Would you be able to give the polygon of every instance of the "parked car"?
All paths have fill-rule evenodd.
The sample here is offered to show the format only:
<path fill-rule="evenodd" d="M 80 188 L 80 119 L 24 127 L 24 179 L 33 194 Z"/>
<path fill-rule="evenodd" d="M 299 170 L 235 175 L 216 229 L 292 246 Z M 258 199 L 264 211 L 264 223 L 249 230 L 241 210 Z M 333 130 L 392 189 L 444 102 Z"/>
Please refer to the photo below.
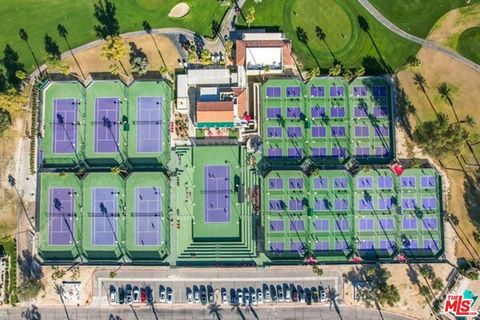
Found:
<path fill-rule="evenodd" d="M 205 286 L 201 286 L 200 290 L 201 294 L 200 293 L 201 299 L 201 303 L 203 304 L 207 304 L 207 297 L 206 290 Z"/>
<path fill-rule="evenodd" d="M 292 292 L 292 301 L 294 302 L 298 302 L 298 291 L 295 289 L 293 289 Z"/>
<path fill-rule="evenodd" d="M 309 288 L 306 288 L 305 291 L 305 297 L 306 303 L 307 305 L 311 305 L 312 303 L 312 294 Z"/>
<path fill-rule="evenodd" d="M 283 302 L 284 301 L 283 290 L 282 286 L 278 285 L 277 288 L 278 301 L 281 302 Z"/>
<path fill-rule="evenodd" d="M 145 288 L 141 288 L 140 291 L 140 299 L 141 303 L 145 303 L 146 301 L 147 296 L 146 295 L 146 290 Z"/>
<path fill-rule="evenodd" d="M 244 298 L 245 302 L 245 305 L 248 306 L 250 305 L 250 295 L 248 291 L 249 290 L 245 290 Z"/>
<path fill-rule="evenodd" d="M 214 296 L 213 289 L 209 288 L 208 293 L 208 303 L 213 303 L 214 301 Z"/>
<path fill-rule="evenodd" d="M 129 284 L 127 284 L 126 287 L 126 299 L 128 304 L 131 304 L 132 302 L 132 286 Z"/>
<path fill-rule="evenodd" d="M 243 303 L 243 294 L 241 289 L 238 289 L 237 294 L 238 300 L 238 302 L 241 306 Z"/>
<path fill-rule="evenodd" d="M 200 303 L 200 295 L 199 288 L 196 286 L 194 286 L 193 289 L 193 294 L 195 303 L 198 304 Z"/>
<path fill-rule="evenodd" d="M 304 289 L 300 288 L 299 291 L 299 300 L 301 303 L 305 303 L 306 302 L 305 299 L 305 293 Z"/>
<path fill-rule="evenodd" d="M 110 303 L 112 304 L 116 304 L 116 290 L 114 286 L 112 285 L 111 284 L 109 292 L 110 294 Z"/>
<path fill-rule="evenodd" d="M 251 296 L 251 301 L 252 305 L 257 305 L 257 296 L 255 291 L 252 287 L 250 291 L 249 289 L 249 292 Z"/>
<path fill-rule="evenodd" d="M 228 303 L 228 299 L 227 292 L 225 288 L 222 288 L 221 290 L 222 302 L 223 304 L 227 304 Z"/>
<path fill-rule="evenodd" d="M 277 292 L 277 291 L 274 285 L 271 285 L 270 288 L 272 301 L 274 302 L 278 301 Z"/>
<path fill-rule="evenodd" d="M 319 293 L 319 298 L 320 302 L 325 302 L 326 300 L 326 294 L 324 288 L 321 286 L 320 285 L 318 289 Z"/>
<path fill-rule="evenodd" d="M 319 297 L 317 289 L 314 287 L 311 288 L 312 298 L 313 302 L 317 303 L 318 301 L 319 303 Z"/>
<path fill-rule="evenodd" d="M 236 302 L 236 293 L 235 289 L 231 288 L 230 291 L 230 304 L 235 304 Z"/>
<path fill-rule="evenodd" d="M 139 288 L 136 286 L 134 286 L 133 289 L 133 298 L 132 296 L 133 303 L 138 303 L 139 301 Z"/>
<path fill-rule="evenodd" d="M 154 300 L 154 294 L 152 289 L 148 286 L 146 287 L 147 303 L 152 304 L 153 304 Z"/>
<path fill-rule="evenodd" d="M 172 304 L 173 302 L 173 290 L 172 288 L 168 288 L 167 291 L 167 299 L 166 299 L 168 304 Z"/>
<path fill-rule="evenodd" d="M 164 286 L 162 284 L 159 289 L 159 301 L 162 303 L 166 302 L 166 290 Z"/>
<path fill-rule="evenodd" d="M 192 304 L 193 302 L 193 294 L 191 288 L 187 288 L 186 291 L 186 296 L 187 302 L 188 304 Z"/>
<path fill-rule="evenodd" d="M 264 299 L 265 303 L 270 303 L 271 301 L 271 296 L 269 288 L 267 288 L 269 287 L 265 288 L 264 293 Z"/>
<path fill-rule="evenodd" d="M 262 304 L 264 300 L 262 291 L 259 289 L 257 289 L 257 302 L 260 304 Z"/>
<path fill-rule="evenodd" d="M 285 291 L 284 289 L 285 295 L 285 300 L 286 302 L 290 302 L 292 301 L 291 296 L 291 292 L 290 287 L 289 289 L 286 285 L 285 287 Z"/>
<path fill-rule="evenodd" d="M 118 290 L 118 300 L 119 304 L 123 304 L 125 299 L 125 292 L 123 287 L 119 287 Z"/>

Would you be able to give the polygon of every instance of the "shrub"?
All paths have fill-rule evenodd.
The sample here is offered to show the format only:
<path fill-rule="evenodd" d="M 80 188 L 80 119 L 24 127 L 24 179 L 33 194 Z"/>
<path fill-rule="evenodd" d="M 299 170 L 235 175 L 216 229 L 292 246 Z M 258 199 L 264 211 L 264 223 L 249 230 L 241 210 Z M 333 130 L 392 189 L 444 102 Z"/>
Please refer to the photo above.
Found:
<path fill-rule="evenodd" d="M 0 108 L 0 135 L 9 128 L 12 123 L 10 113 L 6 110 L 2 108 Z"/>

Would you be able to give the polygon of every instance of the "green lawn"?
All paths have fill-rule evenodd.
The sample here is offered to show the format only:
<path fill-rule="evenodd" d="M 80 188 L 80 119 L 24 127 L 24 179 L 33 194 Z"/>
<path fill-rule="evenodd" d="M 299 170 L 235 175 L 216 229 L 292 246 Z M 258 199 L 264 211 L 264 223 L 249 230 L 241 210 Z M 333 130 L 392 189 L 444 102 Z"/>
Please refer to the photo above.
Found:
<path fill-rule="evenodd" d="M 387 18 L 405 31 L 417 36 L 424 38 L 427 36 L 434 25 L 444 14 L 453 9 L 467 5 L 467 0 L 370 0 L 371 3 Z M 480 0 L 470 0 L 470 5 L 480 2 Z"/>
<path fill-rule="evenodd" d="M 10 44 L 19 54 L 21 60 L 29 71 L 34 70 L 34 61 L 25 43 L 19 39 L 18 30 L 23 27 L 28 33 L 30 43 L 38 59 L 43 61 L 46 54 L 44 50 L 44 36 L 46 32 L 57 41 L 62 51 L 66 51 L 66 46 L 63 40 L 58 35 L 56 28 L 59 23 L 63 24 L 69 32 L 68 39 L 72 47 L 76 47 L 96 39 L 94 28 L 96 21 L 93 15 L 95 0 L 70 1 L 62 0 L 50 0 L 46 1 L 30 0 L 17 1 L 13 0 L 3 0 L 0 12 L 0 21 L 2 21 L 2 31 L 0 31 L 0 51 L 4 48 L 6 44 Z M 220 21 L 228 7 L 218 5 L 218 0 L 185 0 L 191 7 L 191 11 L 186 17 L 179 19 L 168 18 L 167 16 L 172 7 L 180 1 L 176 0 L 115 0 L 117 15 L 122 32 L 142 30 L 142 21 L 147 20 L 153 28 L 166 27 L 180 27 L 190 29 L 206 36 L 212 36 L 211 25 L 213 20 Z"/>
<path fill-rule="evenodd" d="M 281 1 L 265 0 L 256 5 L 253 0 L 247 0 L 244 9 L 245 15 L 249 6 L 254 6 L 256 10 L 256 18 L 251 27 L 270 27 L 274 29 L 277 25 L 293 42 L 293 49 L 306 69 L 317 66 L 317 61 L 322 69 L 328 69 L 333 63 L 334 59 L 338 60 L 346 67 L 356 67 L 364 65 L 368 71 L 375 73 L 379 71 L 378 65 L 382 58 L 394 70 L 404 64 L 407 56 L 416 54 L 420 47 L 399 37 L 385 28 L 369 15 L 356 0 L 285 0 Z M 308 39 L 307 45 L 297 40 L 296 31 L 299 26 L 304 30 Z M 359 27 L 358 16 L 363 16 L 368 24 L 368 34 Z M 321 28 L 326 36 L 325 41 L 319 40 L 316 35 L 316 27 Z M 246 26 L 244 19 L 239 19 L 239 25 Z"/>
<path fill-rule="evenodd" d="M 471 60 L 477 63 L 480 63 L 480 27 L 476 27 L 465 30 L 459 37 L 457 49 L 459 53 Z"/>

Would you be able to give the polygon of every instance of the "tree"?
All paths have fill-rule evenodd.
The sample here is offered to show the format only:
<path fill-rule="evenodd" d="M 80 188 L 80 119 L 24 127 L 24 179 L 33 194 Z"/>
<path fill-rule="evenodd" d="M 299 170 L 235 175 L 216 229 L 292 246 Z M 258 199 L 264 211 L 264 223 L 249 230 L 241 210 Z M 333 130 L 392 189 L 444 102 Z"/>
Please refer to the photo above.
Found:
<path fill-rule="evenodd" d="M 417 56 L 411 55 L 407 57 L 407 60 L 406 60 L 410 67 L 414 69 L 418 68 L 420 66 L 421 62 L 418 58 Z"/>
<path fill-rule="evenodd" d="M 195 51 L 193 50 L 194 51 L 189 51 L 188 54 L 188 62 L 190 63 L 197 62 L 198 58 L 198 57 Z"/>
<path fill-rule="evenodd" d="M 248 12 L 245 18 L 245 22 L 246 22 L 248 27 L 250 28 L 251 24 L 254 22 L 255 18 L 255 8 L 252 6 L 251 5 L 248 9 Z"/>
<path fill-rule="evenodd" d="M 121 61 L 126 55 L 128 50 L 122 38 L 118 36 L 107 36 L 105 43 L 101 49 L 101 56 L 106 59 L 110 61 L 114 61 L 118 63 L 122 68 L 126 74 L 128 74 L 123 65 Z"/>
<path fill-rule="evenodd" d="M 26 72 L 22 70 L 18 70 L 16 73 L 16 77 L 21 81 L 25 80 L 25 79 L 27 76 Z"/>
<path fill-rule="evenodd" d="M 353 72 L 349 69 L 348 69 L 343 73 L 343 77 L 346 82 L 349 83 L 353 80 L 354 76 Z"/>
<path fill-rule="evenodd" d="M 109 70 L 112 75 L 118 75 L 120 72 L 120 66 L 117 64 L 113 64 L 109 65 Z"/>
<path fill-rule="evenodd" d="M 126 173 L 127 171 L 117 166 L 118 167 L 112 167 L 111 169 L 111 173 L 116 174 Z"/>
<path fill-rule="evenodd" d="M 430 290 L 427 285 L 422 285 L 419 289 L 419 291 L 420 295 L 424 296 L 425 300 L 426 299 L 428 303 L 429 302 L 433 299 L 433 297 Z"/>
<path fill-rule="evenodd" d="M 21 299 L 25 301 L 30 300 L 36 297 L 40 291 L 41 290 L 43 289 L 43 285 L 40 279 L 25 279 L 20 285 L 17 289 L 18 289 L 18 295 Z"/>
<path fill-rule="evenodd" d="M 147 57 L 137 57 L 133 59 L 132 64 L 132 72 L 136 72 L 141 75 L 142 75 L 146 74 L 149 68 L 149 64 L 147 59 L 145 58 Z"/>
<path fill-rule="evenodd" d="M 356 69 L 355 73 L 355 77 L 360 77 L 364 76 L 366 71 L 364 67 L 362 66 L 360 66 L 360 67 Z"/>
<path fill-rule="evenodd" d="M 11 124 L 12 123 L 10 113 L 6 110 L 2 108 L 0 108 L 0 135 L 4 133 L 3 132 L 7 130 Z"/>
<path fill-rule="evenodd" d="M 332 77 L 340 76 L 342 74 L 343 70 L 342 65 L 338 63 L 334 65 L 329 69 L 329 76 L 334 76 Z"/>
<path fill-rule="evenodd" d="M 415 72 L 413 77 L 414 83 L 417 87 L 417 89 L 425 93 L 426 93 L 426 91 L 427 85 L 426 80 L 423 76 L 423 75 L 418 72 Z"/>
<path fill-rule="evenodd" d="M 109 273 L 109 277 L 113 279 L 114 278 L 116 278 L 118 274 L 117 275 L 117 271 L 112 271 Z"/>
<path fill-rule="evenodd" d="M 450 88 L 446 82 L 441 82 L 438 86 L 437 88 L 438 92 L 443 100 L 449 104 L 452 105 L 451 89 Z"/>
<path fill-rule="evenodd" d="M 360 297 L 369 305 L 375 304 L 379 308 L 378 304 L 383 305 L 387 304 L 390 306 L 392 306 L 400 300 L 400 296 L 398 290 L 394 285 L 388 284 L 388 281 L 391 276 L 391 274 L 387 269 L 382 266 L 372 266 L 367 269 L 365 273 L 365 279 L 368 283 L 368 286 L 364 288 L 359 290 Z"/>
<path fill-rule="evenodd" d="M 476 121 L 475 120 L 471 115 L 467 115 L 464 120 L 460 121 L 459 122 L 459 123 L 463 123 L 470 127 L 474 127 L 476 125 Z"/>
<path fill-rule="evenodd" d="M 439 291 L 443 289 L 443 283 L 441 279 L 437 277 L 436 277 L 432 280 L 431 284 L 432 288 Z"/>
<path fill-rule="evenodd" d="M 233 46 L 233 41 L 231 41 L 230 39 L 225 42 L 225 53 L 230 59 L 231 57 Z"/>
<path fill-rule="evenodd" d="M 71 74 L 70 73 L 70 66 L 63 61 L 53 56 L 47 56 L 46 62 L 49 67 L 60 72 L 65 75 Z"/>
<path fill-rule="evenodd" d="M 315 78 L 320 76 L 320 69 L 319 67 L 315 67 L 313 68 L 308 71 L 308 75 L 310 79 Z"/>
<path fill-rule="evenodd" d="M 450 124 L 447 116 L 443 113 L 439 113 L 437 119 L 424 122 L 417 126 L 413 134 L 414 140 L 430 154 L 437 157 L 442 157 L 448 154 L 454 154 L 459 153 L 461 145 L 467 140 L 469 133 L 459 124 Z"/>
<path fill-rule="evenodd" d="M 203 49 L 201 53 L 200 60 L 202 64 L 210 64 L 213 62 L 211 61 L 212 53 L 207 49 Z"/>

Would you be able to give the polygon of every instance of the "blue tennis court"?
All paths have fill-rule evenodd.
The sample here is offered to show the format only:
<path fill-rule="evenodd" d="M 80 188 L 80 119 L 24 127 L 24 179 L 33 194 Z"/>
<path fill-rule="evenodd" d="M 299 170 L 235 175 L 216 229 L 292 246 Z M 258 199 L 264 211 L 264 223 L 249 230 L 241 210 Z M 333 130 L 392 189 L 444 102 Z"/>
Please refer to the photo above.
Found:
<path fill-rule="evenodd" d="M 159 245 L 161 241 L 161 218 L 162 214 L 161 209 L 161 195 L 160 188 L 156 187 L 151 187 L 149 188 L 135 188 L 135 194 L 136 210 L 135 214 L 136 232 L 136 245 Z"/>
<path fill-rule="evenodd" d="M 93 201 L 92 206 L 92 245 L 114 245 L 117 241 L 117 218 L 118 214 L 117 209 L 117 200 L 118 192 L 116 188 L 92 188 L 92 197 Z"/>
<path fill-rule="evenodd" d="M 119 122 L 119 109 L 120 99 L 116 98 L 96 98 L 95 123 L 95 152 L 100 153 L 109 153 L 118 152 Z"/>
<path fill-rule="evenodd" d="M 162 127 L 163 129 L 162 120 L 162 97 L 139 97 L 137 100 L 137 120 L 133 123 L 137 125 L 137 152 L 141 153 L 158 152 L 162 152 Z"/>
<path fill-rule="evenodd" d="M 48 241 L 49 245 L 68 245 L 73 243 L 72 235 L 74 235 L 74 193 L 75 193 L 73 188 L 51 188 L 49 191 L 49 239 Z"/>
<path fill-rule="evenodd" d="M 53 140 L 53 153 L 59 154 L 66 153 L 76 153 L 77 137 L 77 122 L 78 100 L 74 99 L 54 99 Z"/>
<path fill-rule="evenodd" d="M 205 200 L 204 198 L 205 206 L 205 223 L 223 223 L 230 222 L 230 195 L 231 191 L 230 186 L 230 168 L 226 165 L 215 165 L 213 166 L 205 166 L 204 169 L 205 185 L 204 183 L 205 191 Z"/>

